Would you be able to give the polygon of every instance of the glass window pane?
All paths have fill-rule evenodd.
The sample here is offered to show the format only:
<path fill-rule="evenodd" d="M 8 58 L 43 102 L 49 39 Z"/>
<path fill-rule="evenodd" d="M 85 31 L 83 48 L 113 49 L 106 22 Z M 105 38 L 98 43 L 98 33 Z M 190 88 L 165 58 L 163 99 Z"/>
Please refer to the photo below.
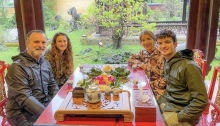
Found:
<path fill-rule="evenodd" d="M 0 51 L 1 55 L 0 56 L 0 60 L 6 61 L 4 62 L 6 63 L 12 63 L 11 57 L 18 54 L 18 34 L 17 29 L 15 16 L 14 1 L 12 0 L 0 0 L 0 36 Z"/>

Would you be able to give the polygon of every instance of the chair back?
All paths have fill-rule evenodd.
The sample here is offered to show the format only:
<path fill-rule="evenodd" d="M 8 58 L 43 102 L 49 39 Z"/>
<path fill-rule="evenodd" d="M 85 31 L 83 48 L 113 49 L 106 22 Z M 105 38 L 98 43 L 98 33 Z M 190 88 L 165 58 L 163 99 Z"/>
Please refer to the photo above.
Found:
<path fill-rule="evenodd" d="M 5 115 L 6 102 L 6 98 L 7 100 L 6 96 L 5 85 L 4 87 L 5 81 L 4 83 L 5 69 L 10 67 L 8 66 L 10 65 L 5 64 L 5 63 L 4 61 L 0 61 L 0 116 L 2 116 L 2 119 L 1 126 L 7 126 L 10 124 L 7 124 L 6 113 Z"/>
<path fill-rule="evenodd" d="M 6 68 L 6 66 L 4 62 L 5 61 L 0 61 L 0 102 L 2 102 L 5 98 L 6 100 L 6 94 L 4 86 L 4 72 Z"/>
<path fill-rule="evenodd" d="M 204 55 L 202 51 L 198 49 L 193 49 L 194 55 L 194 60 L 200 67 L 202 71 L 203 79 L 204 81 L 205 79 L 207 66 L 207 62 L 204 58 Z"/>
<path fill-rule="evenodd" d="M 212 121 L 211 123 L 215 125 L 216 123 L 220 123 L 220 64 L 216 66 L 215 65 L 214 69 L 211 82 L 208 93 L 208 97 L 209 103 L 205 111 L 204 110 L 204 114 L 208 114 L 210 111 L 211 109 L 211 121 Z M 216 79 L 218 80 L 218 84 L 217 93 L 214 93 L 214 89 L 216 88 Z M 215 96 L 214 97 L 214 101 L 213 98 L 213 92 Z M 213 107 L 210 107 L 211 106 Z"/>

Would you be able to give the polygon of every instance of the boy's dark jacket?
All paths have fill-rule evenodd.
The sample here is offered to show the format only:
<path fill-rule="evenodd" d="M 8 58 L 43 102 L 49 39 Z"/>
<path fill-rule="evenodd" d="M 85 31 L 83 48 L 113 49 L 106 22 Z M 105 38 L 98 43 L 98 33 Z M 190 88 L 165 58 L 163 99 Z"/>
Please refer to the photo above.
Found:
<path fill-rule="evenodd" d="M 201 70 L 199 66 L 193 61 L 193 51 L 188 49 L 186 49 L 178 52 L 167 62 L 165 62 L 164 69 L 164 75 L 166 79 L 167 85 L 165 93 L 158 100 L 158 104 L 165 103 L 167 103 L 166 104 L 163 110 L 169 112 L 169 111 L 173 112 L 177 112 L 178 118 L 180 122 L 185 121 L 189 122 L 194 125 L 197 124 L 202 113 L 206 108 L 208 101 L 207 93 L 203 79 Z"/>

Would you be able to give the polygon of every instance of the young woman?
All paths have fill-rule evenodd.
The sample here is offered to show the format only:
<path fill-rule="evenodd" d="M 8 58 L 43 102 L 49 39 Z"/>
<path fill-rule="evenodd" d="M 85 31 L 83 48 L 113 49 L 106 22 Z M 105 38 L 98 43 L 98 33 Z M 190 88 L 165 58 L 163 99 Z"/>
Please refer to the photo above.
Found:
<path fill-rule="evenodd" d="M 156 42 L 156 38 L 153 33 L 153 32 L 149 30 L 144 30 L 140 35 L 139 40 L 140 38 L 140 44 L 145 48 L 138 53 L 137 53 L 129 57 L 128 61 L 128 65 L 130 65 L 134 68 L 140 68 L 144 69 L 145 72 L 149 79 L 150 83 L 150 85 L 157 100 L 164 92 L 166 87 L 166 83 L 165 78 L 161 75 L 163 75 L 163 70 L 164 62 L 163 57 L 159 50 L 155 47 Z"/>
<path fill-rule="evenodd" d="M 50 63 L 51 64 L 53 73 L 56 81 L 60 89 L 62 87 L 65 82 L 70 76 L 74 70 L 73 59 L 73 55 L 71 43 L 69 38 L 66 33 L 59 32 L 55 34 L 52 40 L 51 47 L 52 48 L 48 50 L 45 57 Z"/>

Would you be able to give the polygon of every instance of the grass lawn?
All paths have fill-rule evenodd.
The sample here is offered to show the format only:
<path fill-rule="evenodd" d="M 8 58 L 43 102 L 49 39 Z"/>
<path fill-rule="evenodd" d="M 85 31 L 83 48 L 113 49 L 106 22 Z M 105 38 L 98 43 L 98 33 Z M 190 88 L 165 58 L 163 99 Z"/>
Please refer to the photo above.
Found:
<path fill-rule="evenodd" d="M 121 45 L 124 47 L 122 49 L 116 50 L 112 50 L 111 48 L 99 47 L 97 43 L 97 45 L 82 45 L 80 41 L 81 36 L 84 35 L 90 31 L 94 29 L 94 27 L 89 27 L 89 29 L 85 29 L 81 31 L 75 31 L 68 33 L 67 33 L 70 38 L 73 50 L 74 58 L 74 68 L 78 67 L 81 64 L 103 64 L 101 60 L 101 55 L 108 55 L 112 53 L 117 53 L 125 51 L 131 50 L 131 52 L 138 52 L 140 49 L 141 51 L 141 46 L 138 45 L 136 46 Z M 80 51 L 82 51 L 89 48 L 93 49 L 90 52 L 83 55 L 80 55 Z M 46 32 L 47 36 L 52 39 L 53 35 L 57 32 L 59 31 L 57 30 L 56 31 L 48 32 Z M 100 53 L 100 55 L 97 55 L 96 51 L 99 51 Z M 96 58 L 99 60 L 96 62 L 94 62 L 95 57 Z M 60 31 L 65 32 L 65 30 L 58 30 Z M 48 47 L 49 49 L 49 46 Z"/>
<path fill-rule="evenodd" d="M 212 61 L 210 65 L 212 66 L 212 67 L 205 79 L 206 80 L 211 80 L 212 79 L 213 69 L 214 71 L 214 66 L 218 65 L 219 63 L 220 65 L 220 46 L 217 46 L 218 51 L 217 51 L 215 55 L 215 59 Z"/>
<path fill-rule="evenodd" d="M 95 28 L 91 27 L 90 28 L 79 31 L 78 30 L 68 33 L 67 33 L 70 38 L 73 49 L 74 59 L 74 68 L 78 67 L 81 64 L 103 64 L 103 62 L 101 60 L 101 56 L 104 55 L 109 55 L 112 53 L 118 53 L 128 51 L 128 50 L 133 53 L 138 52 L 143 48 L 139 45 L 122 45 L 122 49 L 114 50 L 112 50 L 110 46 L 110 48 L 103 47 L 99 47 L 97 43 L 97 45 L 82 45 L 80 41 L 81 36 L 86 34 Z M 0 60 L 2 60 L 9 64 L 13 63 L 12 62 L 11 57 L 15 55 L 19 54 L 17 50 L 18 50 L 18 47 L 11 47 L 6 51 L 0 52 Z M 211 65 L 212 67 L 220 63 L 220 46 L 217 46 L 218 50 L 215 57 L 217 58 L 211 63 Z M 66 30 L 62 29 L 57 30 L 53 31 L 48 31 L 48 28 L 46 28 L 46 33 L 48 38 L 51 39 L 56 32 L 65 32 L 66 34 Z M 90 52 L 83 55 L 80 55 L 79 52 L 91 47 L 92 50 Z M 213 67 L 212 68 L 212 69 L 206 77 L 206 80 L 211 80 L 213 69 Z M 100 55 L 97 54 L 96 51 L 100 51 Z M 96 57 L 98 60 L 96 63 L 94 60 Z M 50 45 L 48 45 L 48 48 L 50 48 Z"/>

